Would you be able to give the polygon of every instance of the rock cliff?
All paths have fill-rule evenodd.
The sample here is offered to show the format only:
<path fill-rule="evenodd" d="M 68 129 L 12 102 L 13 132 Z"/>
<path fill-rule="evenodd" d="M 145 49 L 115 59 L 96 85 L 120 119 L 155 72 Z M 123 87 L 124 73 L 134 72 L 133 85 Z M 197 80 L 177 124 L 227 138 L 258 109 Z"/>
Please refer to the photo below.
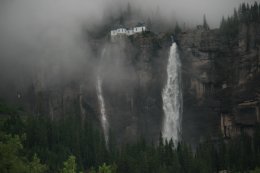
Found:
<path fill-rule="evenodd" d="M 184 106 L 183 135 L 184 139 L 191 142 L 196 141 L 205 134 L 212 135 L 217 135 L 221 126 L 222 133 L 226 135 L 226 128 L 232 129 L 227 137 L 231 137 L 236 135 L 247 129 L 251 130 L 255 123 L 259 122 L 259 68 L 259 24 L 240 24 L 238 36 L 232 40 L 228 40 L 223 35 L 220 30 L 207 30 L 200 27 L 194 30 L 182 32 L 179 36 L 178 39 L 183 65 Z M 229 119 L 225 119 L 228 115 Z"/>
<path fill-rule="evenodd" d="M 160 134 L 163 115 L 161 94 L 166 78 L 166 65 L 171 42 L 170 35 L 164 34 L 156 35 L 151 32 L 147 32 L 122 39 L 116 42 L 111 42 L 107 40 L 93 40 L 90 45 L 94 51 L 93 61 L 97 64 L 88 68 L 84 74 L 69 82 L 46 88 L 38 74 L 31 86 L 21 99 L 26 102 L 26 107 L 35 115 L 48 116 L 55 120 L 67 115 L 78 116 L 84 120 L 91 121 L 100 128 L 100 113 L 96 87 L 97 75 L 100 67 L 103 81 L 102 85 L 106 109 L 110 125 L 110 131 L 117 143 L 132 141 L 142 136 L 151 141 L 157 140 Z M 250 131 L 252 127 L 259 119 L 260 73 L 260 24 L 254 24 L 247 25 L 242 24 L 239 29 L 239 33 L 236 39 L 227 40 L 219 29 L 211 30 L 200 27 L 180 33 L 176 38 L 182 63 L 183 98 L 184 102 L 183 123 L 183 139 L 191 143 L 196 143 L 206 135 L 217 136 L 222 129 L 223 136 L 232 137 L 244 130 Z M 105 49 L 105 56 L 101 53 Z"/>

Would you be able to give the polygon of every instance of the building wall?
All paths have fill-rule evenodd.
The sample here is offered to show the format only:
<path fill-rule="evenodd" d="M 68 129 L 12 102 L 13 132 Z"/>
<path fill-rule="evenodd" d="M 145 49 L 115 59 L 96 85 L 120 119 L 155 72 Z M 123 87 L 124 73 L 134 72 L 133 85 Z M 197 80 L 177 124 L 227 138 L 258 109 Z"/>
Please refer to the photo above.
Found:
<path fill-rule="evenodd" d="M 117 28 L 117 33 L 120 34 L 126 34 L 126 31 L 128 31 L 124 28 L 119 28 L 118 30 Z"/>
<path fill-rule="evenodd" d="M 111 36 L 116 36 L 117 34 L 117 30 L 112 30 L 111 32 Z"/>
<path fill-rule="evenodd" d="M 124 34 L 128 36 L 132 35 L 136 33 L 140 33 L 146 31 L 146 27 L 144 26 L 140 27 L 135 27 L 132 29 L 126 30 L 128 29 L 123 28 L 119 28 L 115 30 L 111 30 L 111 37 L 114 37 L 115 36 Z"/>
<path fill-rule="evenodd" d="M 134 27 L 134 33 L 139 33 L 145 31 L 146 31 L 146 27 L 144 26 L 140 27 Z"/>

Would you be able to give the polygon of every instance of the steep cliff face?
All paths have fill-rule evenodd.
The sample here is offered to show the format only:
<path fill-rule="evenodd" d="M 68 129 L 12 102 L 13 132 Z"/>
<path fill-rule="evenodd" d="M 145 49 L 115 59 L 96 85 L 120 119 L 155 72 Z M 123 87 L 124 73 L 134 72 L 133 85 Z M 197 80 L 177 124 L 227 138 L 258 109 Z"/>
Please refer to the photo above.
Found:
<path fill-rule="evenodd" d="M 120 56 L 127 59 L 124 70 L 127 69 L 128 74 L 123 77 L 115 87 L 111 87 L 108 80 L 104 85 L 106 102 L 109 110 L 108 115 L 110 119 L 112 134 L 116 135 L 117 139 L 124 142 L 134 141 L 135 140 L 142 136 L 148 140 L 156 140 L 159 136 L 161 128 L 162 114 L 163 116 L 161 94 L 162 90 L 163 80 L 166 72 L 164 67 L 168 56 L 167 49 L 166 47 L 162 47 L 157 37 L 151 33 L 145 33 L 143 34 L 134 35 L 131 39 L 124 40 L 125 47 L 123 52 L 128 56 Z M 123 44 L 119 42 L 115 43 L 115 47 L 119 48 L 119 44 Z M 114 57 L 113 54 L 108 57 Z"/>
<path fill-rule="evenodd" d="M 202 28 L 198 28 L 195 30 L 184 32 L 179 35 L 178 39 L 183 63 L 184 93 L 184 126 L 188 126 L 188 128 L 183 128 L 183 135 L 185 140 L 192 141 L 196 141 L 199 136 L 203 136 L 207 133 L 216 135 L 220 128 L 220 121 L 222 124 L 222 131 L 225 136 L 225 128 L 223 123 L 227 115 L 230 117 L 227 121 L 227 127 L 232 118 L 232 127 L 228 127 L 234 129 L 234 135 L 239 133 L 246 126 L 253 126 L 257 121 L 259 106 L 258 102 L 259 78 L 259 24 L 254 24 L 246 25 L 240 25 L 238 37 L 232 40 L 227 40 L 219 30 L 206 30 Z M 248 102 L 247 106 L 241 106 L 244 102 Z M 256 111 L 242 111 L 246 109 L 252 109 Z M 238 120 L 242 116 L 244 120 Z M 190 138 L 191 135 L 195 138 Z M 253 118 L 255 120 L 249 120 Z M 250 122 L 249 124 L 245 122 Z"/>
<path fill-rule="evenodd" d="M 197 143 L 202 136 L 211 135 L 216 132 L 218 119 L 218 115 L 216 110 L 218 106 L 218 102 L 215 97 L 216 79 L 214 60 L 216 55 L 220 48 L 217 35 L 217 31 L 205 30 L 201 28 L 197 28 L 199 29 L 184 32 L 178 36 L 178 41 L 182 63 L 183 83 L 183 97 L 184 101 L 183 114 L 183 139 L 192 143 Z"/>
<path fill-rule="evenodd" d="M 234 53 L 233 64 L 231 64 L 229 68 L 232 68 L 232 75 L 233 79 L 230 88 L 223 91 L 229 92 L 228 96 L 232 99 L 230 104 L 232 109 L 227 111 L 225 109 L 221 112 L 224 112 L 222 118 L 227 115 L 233 119 L 232 124 L 226 126 L 224 122 L 222 126 L 222 131 L 226 137 L 231 137 L 241 133 L 241 131 L 246 131 L 251 135 L 255 123 L 259 122 L 259 91 L 260 85 L 259 81 L 260 77 L 259 68 L 259 51 L 260 45 L 259 38 L 260 28 L 259 24 L 252 23 L 250 24 L 244 24 L 240 26 L 237 43 L 234 47 L 233 51 Z M 225 129 L 229 129 L 230 135 L 227 135 Z"/>
<path fill-rule="evenodd" d="M 160 36 L 147 32 L 142 34 L 138 34 L 128 38 L 124 38 L 116 42 L 93 40 L 92 50 L 96 50 L 93 60 L 97 64 L 73 81 L 45 88 L 40 77 L 36 77 L 28 93 L 22 99 L 27 100 L 29 109 L 36 115 L 46 115 L 55 120 L 67 115 L 79 116 L 85 120 L 93 122 L 96 126 L 100 127 L 100 108 L 97 95 L 97 75 L 101 75 L 104 101 L 110 127 L 110 131 L 115 137 L 117 143 L 133 141 L 141 136 L 149 140 L 157 140 L 161 131 L 163 115 L 161 93 L 165 83 L 167 60 L 170 44 L 170 36 L 164 35 Z M 251 131 L 254 124 L 259 121 L 260 71 L 260 24 L 240 25 L 238 37 L 232 40 L 227 40 L 219 30 L 207 30 L 200 27 L 196 29 L 183 32 L 176 37 L 182 63 L 182 78 L 184 107 L 183 112 L 182 134 L 184 140 L 194 144 L 207 135 L 217 136 L 221 129 L 224 136 L 230 137 L 239 134 L 241 130 Z"/>
<path fill-rule="evenodd" d="M 169 46 L 167 41 L 162 42 L 162 40 L 152 33 L 137 34 L 132 37 L 119 40 L 117 42 L 103 41 L 104 42 L 93 41 L 93 50 L 96 50 L 95 60 L 96 64 L 95 69 L 89 70 L 86 76 L 83 75 L 79 77 L 80 80 L 50 87 L 43 87 L 41 78 L 36 78 L 34 83 L 27 95 L 29 101 L 30 109 L 35 115 L 48 116 L 54 119 L 59 119 L 66 115 L 79 116 L 87 121 L 91 121 L 101 128 L 100 121 L 100 107 L 97 96 L 97 77 L 99 74 L 102 79 L 102 85 L 104 101 L 109 124 L 109 129 L 111 133 L 116 139 L 117 143 L 133 141 L 142 136 L 149 140 L 157 140 L 160 134 L 163 113 L 162 106 L 162 101 L 161 94 L 164 83 L 166 72 L 167 59 L 169 51 Z"/>

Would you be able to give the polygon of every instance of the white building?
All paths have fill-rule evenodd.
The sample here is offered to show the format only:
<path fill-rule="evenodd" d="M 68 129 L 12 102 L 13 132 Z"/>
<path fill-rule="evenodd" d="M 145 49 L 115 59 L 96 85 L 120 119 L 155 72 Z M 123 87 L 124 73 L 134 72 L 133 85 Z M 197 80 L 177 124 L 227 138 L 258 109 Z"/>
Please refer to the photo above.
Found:
<path fill-rule="evenodd" d="M 117 34 L 117 30 L 111 30 L 111 36 L 116 36 Z"/>
<path fill-rule="evenodd" d="M 133 35 L 137 33 L 141 33 L 147 30 L 146 29 L 146 28 L 144 24 L 139 23 L 139 24 L 134 27 L 135 28 L 127 29 L 121 26 L 116 29 L 112 30 L 111 31 L 111 37 L 114 38 L 116 36 L 120 36 L 124 35 L 128 36 Z"/>
<path fill-rule="evenodd" d="M 140 33 L 146 31 L 146 27 L 142 24 L 139 24 L 135 27 L 134 27 L 133 31 L 134 29 L 134 33 Z"/>
<path fill-rule="evenodd" d="M 117 30 L 117 34 L 126 34 L 127 32 L 128 31 L 124 28 L 118 28 Z"/>

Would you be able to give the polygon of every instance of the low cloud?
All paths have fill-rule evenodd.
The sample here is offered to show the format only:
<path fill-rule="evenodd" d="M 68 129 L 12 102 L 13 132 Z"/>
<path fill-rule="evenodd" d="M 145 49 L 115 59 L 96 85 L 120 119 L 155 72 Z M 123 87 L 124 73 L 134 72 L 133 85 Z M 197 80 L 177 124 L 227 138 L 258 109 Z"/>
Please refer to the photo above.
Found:
<path fill-rule="evenodd" d="M 9 0 L 0 0 L 0 78 L 3 84 L 0 88 L 1 91 L 13 84 L 16 88 L 25 87 L 32 83 L 36 76 L 41 79 L 44 86 L 55 85 L 65 81 L 74 80 L 83 76 L 87 76 L 98 64 L 96 54 L 91 48 L 89 38 L 84 32 L 89 29 L 95 30 L 95 26 L 101 26 L 108 21 L 108 15 L 116 16 L 126 9 L 128 3 L 146 19 L 149 16 L 155 16 L 162 20 L 169 21 L 173 21 L 177 20 L 188 25 L 193 25 L 202 23 L 203 14 L 206 14 L 209 24 L 213 27 L 218 26 L 221 17 L 229 15 L 233 13 L 233 9 L 243 2 L 242 0 L 133 0 L 131 1 L 109 0 Z M 128 68 L 119 70 L 129 72 Z M 254 1 L 249 0 L 245 2 L 253 3 Z"/>

